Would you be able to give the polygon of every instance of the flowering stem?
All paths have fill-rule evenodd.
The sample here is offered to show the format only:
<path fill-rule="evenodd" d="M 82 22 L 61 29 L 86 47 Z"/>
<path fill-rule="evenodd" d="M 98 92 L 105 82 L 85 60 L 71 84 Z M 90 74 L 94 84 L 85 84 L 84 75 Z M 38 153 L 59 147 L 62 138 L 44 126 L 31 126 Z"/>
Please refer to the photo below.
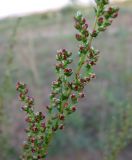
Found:
<path fill-rule="evenodd" d="M 50 97 L 50 103 L 47 107 L 47 116 L 45 117 L 42 112 L 35 113 L 33 109 L 34 102 L 33 98 L 28 96 L 28 90 L 25 84 L 19 82 L 17 85 L 17 89 L 20 94 L 19 96 L 21 101 L 26 105 L 22 109 L 26 112 L 27 116 L 26 121 L 28 122 L 28 126 L 27 133 L 28 137 L 26 142 L 24 146 L 24 153 L 21 160 L 38 160 L 38 159 L 42 160 L 46 157 L 49 145 L 51 142 L 53 136 L 58 129 L 62 130 L 64 128 L 64 124 L 66 117 L 76 111 L 76 106 L 79 100 L 84 97 L 84 93 L 83 93 L 85 85 L 89 83 L 96 76 L 93 72 L 93 66 L 96 65 L 98 58 L 99 51 L 94 49 L 91 45 L 94 38 L 97 37 L 100 32 L 105 31 L 107 27 L 111 24 L 111 19 L 117 17 L 118 8 L 111 8 L 107 11 L 105 7 L 107 0 L 96 0 L 97 6 L 95 10 L 96 15 L 94 25 L 91 33 L 88 28 L 88 24 L 83 16 L 80 12 L 77 12 L 76 16 L 74 17 L 75 21 L 75 27 L 80 33 L 76 34 L 76 38 L 80 43 L 79 50 L 78 55 L 79 53 L 79 60 L 76 71 L 73 71 L 69 66 L 73 61 L 72 57 L 72 53 L 66 50 L 67 49 L 62 49 L 58 51 L 56 57 L 57 63 L 55 67 L 57 76 L 56 80 L 52 82 L 52 85 Z M 85 69 L 85 72 L 80 73 L 82 69 Z"/>

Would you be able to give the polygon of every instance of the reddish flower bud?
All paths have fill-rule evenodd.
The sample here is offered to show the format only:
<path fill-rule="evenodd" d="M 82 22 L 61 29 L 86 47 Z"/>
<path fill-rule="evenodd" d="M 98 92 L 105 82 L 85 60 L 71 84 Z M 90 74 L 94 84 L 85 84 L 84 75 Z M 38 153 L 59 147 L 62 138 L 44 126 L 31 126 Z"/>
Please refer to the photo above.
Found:
<path fill-rule="evenodd" d="M 112 17 L 112 18 L 116 18 L 118 16 L 118 12 L 117 12 L 113 14 Z"/>
<path fill-rule="evenodd" d="M 42 122 L 41 125 L 41 127 L 45 129 L 46 127 L 45 122 Z"/>
<path fill-rule="evenodd" d="M 64 108 L 67 108 L 68 107 L 68 103 L 66 103 L 68 102 L 64 103 Z"/>
<path fill-rule="evenodd" d="M 90 77 L 86 77 L 85 79 L 88 83 L 90 81 Z"/>
<path fill-rule="evenodd" d="M 21 100 L 24 100 L 25 99 L 25 95 L 22 93 L 20 93 L 19 96 Z"/>
<path fill-rule="evenodd" d="M 86 23 L 86 19 L 84 18 L 83 17 L 81 23 L 84 24 Z"/>
<path fill-rule="evenodd" d="M 84 24 L 82 28 L 82 29 L 86 31 L 88 27 L 88 24 Z"/>
<path fill-rule="evenodd" d="M 37 158 L 40 159 L 43 157 L 40 155 L 39 154 Z"/>
<path fill-rule="evenodd" d="M 32 126 L 32 131 L 34 132 L 38 132 L 38 128 L 34 126 L 33 128 Z"/>
<path fill-rule="evenodd" d="M 79 42 L 80 41 L 82 40 L 82 36 L 80 34 L 76 34 L 76 38 Z"/>
<path fill-rule="evenodd" d="M 55 132 L 58 128 L 58 126 L 54 126 L 56 127 L 52 127 L 52 130 Z"/>
<path fill-rule="evenodd" d="M 93 30 L 93 32 L 91 34 L 92 37 L 96 37 L 98 34 L 96 30 Z"/>
<path fill-rule="evenodd" d="M 71 108 L 74 113 L 76 110 L 76 106 L 74 106 Z"/>
<path fill-rule="evenodd" d="M 35 149 L 33 148 L 31 149 L 32 153 L 35 153 Z"/>
<path fill-rule="evenodd" d="M 85 96 L 84 93 L 79 93 L 79 97 L 82 98 L 86 97 Z"/>
<path fill-rule="evenodd" d="M 72 102 L 76 103 L 77 102 L 77 98 L 75 94 L 72 94 L 71 97 Z"/>
<path fill-rule="evenodd" d="M 32 122 L 32 119 L 28 117 L 27 118 L 26 116 L 25 121 L 29 123 Z"/>
<path fill-rule="evenodd" d="M 28 96 L 27 98 L 27 102 L 29 105 L 33 105 L 34 103 L 34 98 Z"/>
<path fill-rule="evenodd" d="M 104 18 L 103 17 L 99 17 L 98 20 L 98 25 L 102 25 L 103 21 L 104 23 Z"/>
<path fill-rule="evenodd" d="M 90 64 L 90 65 L 94 66 L 92 65 L 96 65 L 97 64 L 93 61 L 91 61 Z"/>
<path fill-rule="evenodd" d="M 94 73 L 89 76 L 93 79 L 96 78 L 96 75 Z"/>
<path fill-rule="evenodd" d="M 85 51 L 85 47 L 84 46 L 80 46 L 80 50 L 79 48 L 80 52 L 84 52 Z"/>
<path fill-rule="evenodd" d="M 34 143 L 35 142 L 35 138 L 33 137 L 30 139 L 31 143 Z"/>
<path fill-rule="evenodd" d="M 27 106 L 23 106 L 20 108 L 24 111 L 27 111 L 28 109 L 28 107 Z"/>
<path fill-rule="evenodd" d="M 61 114 L 59 115 L 59 119 L 63 121 L 65 117 L 63 116 L 65 115 Z"/>
<path fill-rule="evenodd" d="M 62 123 L 59 127 L 59 129 L 63 130 L 64 129 L 64 125 Z"/>
<path fill-rule="evenodd" d="M 81 26 L 79 22 L 76 22 L 74 26 L 75 28 L 79 30 L 80 28 L 81 30 Z"/>
<path fill-rule="evenodd" d="M 113 13 L 113 8 L 111 7 L 108 8 L 108 13 L 111 14 Z"/>
<path fill-rule="evenodd" d="M 68 68 L 64 69 L 64 74 L 67 76 L 71 76 L 72 72 L 72 69 Z"/>

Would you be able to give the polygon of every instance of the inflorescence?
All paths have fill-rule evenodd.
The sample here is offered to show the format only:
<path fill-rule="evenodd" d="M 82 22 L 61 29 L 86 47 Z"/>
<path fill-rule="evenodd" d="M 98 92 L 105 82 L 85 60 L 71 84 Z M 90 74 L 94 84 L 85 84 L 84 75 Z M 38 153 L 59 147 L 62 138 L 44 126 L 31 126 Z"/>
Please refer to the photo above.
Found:
<path fill-rule="evenodd" d="M 20 99 L 24 104 L 22 110 L 26 112 L 26 117 L 25 119 L 28 124 L 26 131 L 27 135 L 27 139 L 24 143 L 23 147 L 24 149 L 23 154 L 21 158 L 23 160 L 41 160 L 45 159 L 46 155 L 47 155 L 48 147 L 55 132 L 60 129 L 61 131 L 64 127 L 64 122 L 67 116 L 72 113 L 76 111 L 77 107 L 77 104 L 79 100 L 85 97 L 84 90 L 85 85 L 87 85 L 90 81 L 96 77 L 95 73 L 93 71 L 93 66 L 97 63 L 99 56 L 99 51 L 93 48 L 92 43 L 93 39 L 98 36 L 99 33 L 105 31 L 107 27 L 111 25 L 113 19 L 117 17 L 119 9 L 111 7 L 107 7 L 108 0 L 96 0 L 95 17 L 95 21 L 92 32 L 89 29 L 89 25 L 86 20 L 81 13 L 82 12 L 77 12 L 74 18 L 75 22 L 75 27 L 78 32 L 75 36 L 77 41 L 80 43 L 78 53 L 79 57 L 79 61 L 77 67 L 77 68 L 74 72 L 70 65 L 73 61 L 72 56 L 72 52 L 67 51 L 66 49 L 62 49 L 58 51 L 56 57 L 57 63 L 55 67 L 57 78 L 56 80 L 52 82 L 52 87 L 50 97 L 50 102 L 49 106 L 46 106 L 47 110 L 46 116 L 41 112 L 35 113 L 33 106 L 34 104 L 34 99 L 28 95 L 28 89 L 26 85 L 22 83 L 18 82 L 16 87 L 19 94 Z"/>

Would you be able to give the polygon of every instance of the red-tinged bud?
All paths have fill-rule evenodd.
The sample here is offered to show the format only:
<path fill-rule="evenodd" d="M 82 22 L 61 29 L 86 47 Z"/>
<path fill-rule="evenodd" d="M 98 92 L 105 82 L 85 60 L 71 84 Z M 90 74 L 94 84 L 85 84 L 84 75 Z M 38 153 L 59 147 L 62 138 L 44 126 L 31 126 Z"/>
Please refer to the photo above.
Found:
<path fill-rule="evenodd" d="M 46 105 L 46 109 L 49 111 L 53 110 L 52 109 L 51 107 L 47 106 Z"/>
<path fill-rule="evenodd" d="M 85 80 L 88 82 L 90 82 L 90 77 L 86 77 Z"/>
<path fill-rule="evenodd" d="M 37 158 L 39 159 L 37 160 L 39 160 L 43 157 L 40 155 L 39 154 Z"/>
<path fill-rule="evenodd" d="M 112 18 L 116 18 L 118 16 L 118 12 L 117 12 L 113 14 L 112 17 Z"/>
<path fill-rule="evenodd" d="M 74 26 L 77 30 L 81 29 L 81 26 L 79 22 L 76 22 Z"/>
<path fill-rule="evenodd" d="M 79 93 L 79 97 L 82 98 L 86 97 L 85 96 L 84 93 Z"/>
<path fill-rule="evenodd" d="M 63 130 L 64 129 L 64 125 L 62 123 L 59 127 L 60 130 Z"/>
<path fill-rule="evenodd" d="M 29 105 L 33 105 L 34 103 L 34 98 L 28 96 L 27 98 L 27 102 Z"/>
<path fill-rule="evenodd" d="M 53 81 L 52 84 L 54 86 L 58 86 L 58 82 L 57 81 Z"/>
<path fill-rule="evenodd" d="M 27 94 L 28 93 L 28 89 L 27 88 L 24 90 L 24 94 Z"/>
<path fill-rule="evenodd" d="M 19 81 L 16 85 L 16 90 L 19 90 L 20 85 Z"/>
<path fill-rule="evenodd" d="M 76 97 L 75 93 L 74 95 L 73 93 L 71 96 L 72 99 L 75 99 Z"/>
<path fill-rule="evenodd" d="M 41 127 L 45 129 L 46 127 L 46 126 L 45 122 L 42 122 L 41 125 Z"/>
<path fill-rule="evenodd" d="M 93 61 L 91 61 L 90 64 L 90 65 L 94 66 L 92 65 L 96 65 L 97 64 Z"/>
<path fill-rule="evenodd" d="M 86 38 L 87 37 L 89 36 L 89 32 L 87 31 L 86 30 L 84 34 Z"/>
<path fill-rule="evenodd" d="M 93 30 L 93 32 L 91 34 L 92 37 L 97 37 L 98 33 L 96 30 Z"/>
<path fill-rule="evenodd" d="M 30 139 L 31 143 L 34 143 L 35 142 L 35 138 L 33 137 Z"/>
<path fill-rule="evenodd" d="M 31 149 L 32 153 L 35 153 L 35 149 L 33 148 Z"/>
<path fill-rule="evenodd" d="M 83 83 L 87 82 L 86 81 L 84 78 L 80 78 L 80 82 Z"/>
<path fill-rule="evenodd" d="M 77 102 L 77 98 L 75 94 L 72 94 L 71 97 L 72 102 L 76 103 Z"/>
<path fill-rule="evenodd" d="M 17 90 L 21 89 L 25 89 L 26 88 L 26 84 L 25 84 L 21 82 L 17 82 L 16 87 Z"/>
<path fill-rule="evenodd" d="M 42 112 L 38 112 L 35 114 L 36 118 L 38 117 L 41 121 L 42 120 L 46 117 L 45 116 Z"/>
<path fill-rule="evenodd" d="M 58 126 L 54 126 L 56 127 L 52 127 L 52 129 L 55 133 L 56 130 L 57 132 Z"/>
<path fill-rule="evenodd" d="M 65 115 L 61 114 L 59 115 L 59 119 L 63 121 L 65 117 L 63 116 Z"/>
<path fill-rule="evenodd" d="M 31 123 L 32 121 L 32 119 L 28 117 L 26 117 L 25 120 L 26 122 Z"/>
<path fill-rule="evenodd" d="M 58 71 L 62 68 L 63 70 L 64 66 L 61 62 L 60 64 L 56 64 L 56 66 L 55 66 L 57 71 Z"/>
<path fill-rule="evenodd" d="M 64 108 L 67 108 L 68 107 L 68 103 L 66 103 L 68 102 L 64 103 Z"/>
<path fill-rule="evenodd" d="M 93 72 L 90 76 L 92 79 L 96 78 L 96 76 Z"/>
<path fill-rule="evenodd" d="M 85 32 L 88 28 L 88 24 L 84 24 L 82 28 Z"/>
<path fill-rule="evenodd" d="M 67 50 L 63 48 L 62 51 L 63 54 L 66 54 L 67 52 Z"/>
<path fill-rule="evenodd" d="M 22 93 L 20 93 L 19 96 L 22 101 L 25 99 L 25 95 Z"/>
<path fill-rule="evenodd" d="M 86 19 L 84 18 L 83 17 L 81 23 L 84 24 L 86 23 Z"/>
<path fill-rule="evenodd" d="M 76 38 L 79 42 L 80 41 L 82 40 L 82 36 L 80 34 L 76 34 Z"/>
<path fill-rule="evenodd" d="M 104 21 L 104 18 L 103 17 L 99 17 L 98 20 L 98 25 L 102 25 Z"/>
<path fill-rule="evenodd" d="M 73 69 L 68 68 L 64 69 L 64 74 L 67 76 L 71 76 L 72 74 L 72 70 Z"/>
<path fill-rule="evenodd" d="M 108 13 L 111 14 L 113 13 L 113 8 L 111 7 L 108 8 Z"/>
<path fill-rule="evenodd" d="M 32 131 L 34 132 L 38 132 L 38 128 L 34 126 L 33 128 L 32 126 Z"/>
<path fill-rule="evenodd" d="M 21 108 L 23 111 L 27 111 L 28 110 L 28 106 L 23 106 Z"/>
<path fill-rule="evenodd" d="M 76 110 L 76 106 L 74 106 L 71 108 L 74 113 Z"/>
<path fill-rule="evenodd" d="M 85 47 L 84 46 L 80 46 L 80 50 L 79 48 L 80 52 L 84 52 L 85 51 Z"/>
<path fill-rule="evenodd" d="M 74 90 L 77 91 L 78 91 L 79 87 L 78 85 L 75 85 Z"/>

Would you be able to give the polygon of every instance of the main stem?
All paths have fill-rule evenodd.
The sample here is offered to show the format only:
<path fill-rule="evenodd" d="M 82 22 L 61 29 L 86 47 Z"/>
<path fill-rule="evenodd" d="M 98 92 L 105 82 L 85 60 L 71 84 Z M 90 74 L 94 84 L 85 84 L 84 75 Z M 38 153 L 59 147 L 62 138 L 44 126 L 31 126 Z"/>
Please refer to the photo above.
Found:
<path fill-rule="evenodd" d="M 78 78 L 77 77 L 80 73 L 82 68 L 85 63 L 85 59 L 87 55 L 85 55 L 85 57 L 83 59 L 82 63 L 79 65 L 78 66 L 76 72 L 75 70 L 75 75 L 74 79 Z M 52 132 L 49 139 L 48 143 L 45 147 L 47 152 L 48 148 L 48 147 L 51 141 L 54 134 L 53 130 Z M 95 21 L 93 27 L 93 32 L 96 28 L 98 16 L 98 14 L 96 14 Z M 92 42 L 94 38 L 90 35 L 89 44 L 88 42 L 88 47 L 90 50 Z M 68 97 L 66 101 L 68 101 L 68 100 L 70 96 L 72 91 L 71 88 L 69 88 L 68 93 Z M 49 114 L 50 114 L 48 119 L 47 122 L 51 121 L 52 119 L 51 118 L 52 112 L 49 112 Z M 50 101 L 50 107 L 52 107 L 52 103 Z M 63 106 L 64 102 L 61 102 L 61 106 Z M 98 10 L 99 6 L 98 8 L 97 6 L 97 12 Z"/>

